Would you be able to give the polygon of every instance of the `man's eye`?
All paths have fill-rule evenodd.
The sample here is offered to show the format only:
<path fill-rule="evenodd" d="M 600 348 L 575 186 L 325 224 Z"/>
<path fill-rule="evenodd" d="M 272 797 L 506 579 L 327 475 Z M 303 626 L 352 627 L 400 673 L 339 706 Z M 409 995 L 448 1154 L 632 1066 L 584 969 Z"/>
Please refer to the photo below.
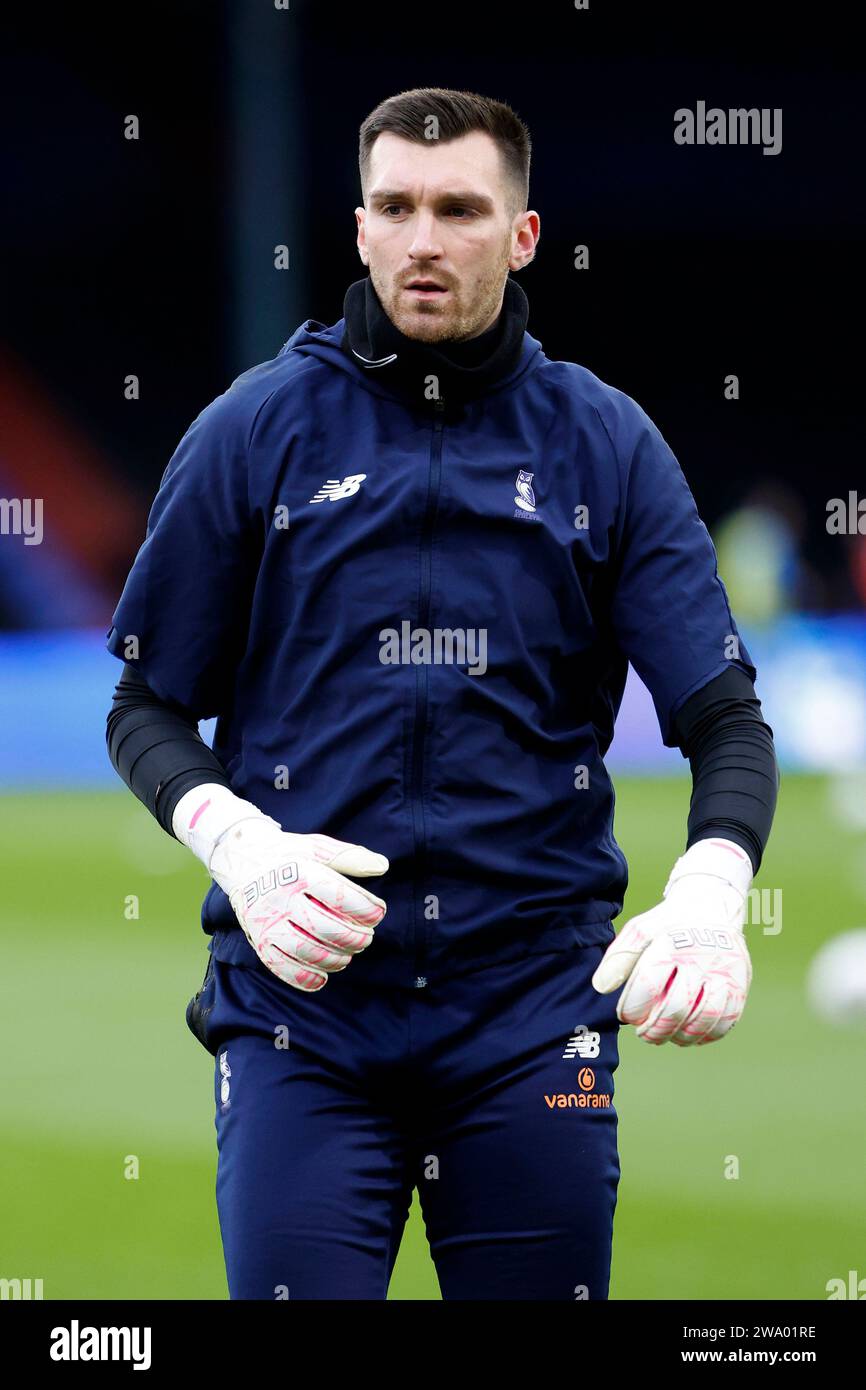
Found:
<path fill-rule="evenodd" d="M 471 210 L 461 205 L 456 205 L 448 210 L 452 214 L 458 213 L 459 214 L 470 214 Z"/>
<path fill-rule="evenodd" d="M 395 204 L 385 206 L 382 210 L 386 215 L 394 211 L 398 212 L 402 211 L 402 206 Z"/>

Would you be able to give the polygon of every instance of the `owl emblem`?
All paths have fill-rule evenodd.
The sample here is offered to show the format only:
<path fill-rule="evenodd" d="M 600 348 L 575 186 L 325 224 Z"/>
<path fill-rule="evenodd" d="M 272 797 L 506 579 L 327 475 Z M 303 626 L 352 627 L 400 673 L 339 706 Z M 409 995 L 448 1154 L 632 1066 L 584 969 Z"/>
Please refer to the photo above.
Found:
<path fill-rule="evenodd" d="M 534 474 L 520 470 L 516 482 L 516 495 L 513 499 L 517 506 L 526 512 L 535 512 L 536 508 L 534 491 L 531 485 Z"/>

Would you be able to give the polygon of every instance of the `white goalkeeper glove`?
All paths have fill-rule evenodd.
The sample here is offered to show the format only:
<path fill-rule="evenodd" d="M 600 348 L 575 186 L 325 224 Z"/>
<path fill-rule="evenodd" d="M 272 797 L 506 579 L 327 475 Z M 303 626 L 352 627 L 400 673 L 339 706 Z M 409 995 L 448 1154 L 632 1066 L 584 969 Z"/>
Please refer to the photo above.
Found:
<path fill-rule="evenodd" d="M 727 839 L 700 839 L 677 860 L 664 891 L 662 903 L 628 921 L 608 948 L 591 981 L 600 994 L 610 993 L 627 981 L 616 1008 L 619 1021 L 636 1025 L 637 1035 L 649 1043 L 660 1044 L 669 1040 L 680 1046 L 709 1043 L 723 1037 L 741 1017 L 752 978 L 751 963 L 743 933 L 748 890 L 753 874 L 751 859 L 741 847 Z"/>
<path fill-rule="evenodd" d="M 344 969 L 355 955 L 367 947 L 387 909 L 384 901 L 342 875 L 364 877 L 387 872 L 388 859 L 363 847 L 319 834 L 285 833 L 277 822 L 220 784 L 203 784 L 184 794 L 173 811 L 172 826 L 175 836 L 196 854 L 228 897 L 246 937 L 264 965 L 287 984 L 310 993 L 324 986 L 330 973 Z"/>

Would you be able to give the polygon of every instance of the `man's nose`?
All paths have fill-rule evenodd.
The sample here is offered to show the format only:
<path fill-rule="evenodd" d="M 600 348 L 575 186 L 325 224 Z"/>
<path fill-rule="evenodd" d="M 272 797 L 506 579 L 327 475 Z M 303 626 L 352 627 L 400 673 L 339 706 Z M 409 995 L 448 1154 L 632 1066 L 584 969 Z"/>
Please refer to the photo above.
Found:
<path fill-rule="evenodd" d="M 442 255 L 441 242 L 436 230 L 435 219 L 432 214 L 423 212 L 418 215 L 408 253 L 413 259 L 420 260 L 434 259 Z"/>

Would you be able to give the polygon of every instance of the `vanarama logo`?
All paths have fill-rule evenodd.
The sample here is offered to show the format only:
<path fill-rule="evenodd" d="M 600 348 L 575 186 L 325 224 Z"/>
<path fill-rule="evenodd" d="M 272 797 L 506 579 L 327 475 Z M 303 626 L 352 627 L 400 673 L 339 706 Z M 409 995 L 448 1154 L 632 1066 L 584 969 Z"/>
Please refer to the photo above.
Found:
<path fill-rule="evenodd" d="M 545 1094 L 544 1099 L 549 1109 L 582 1108 L 611 1108 L 611 1095 L 607 1093 L 599 1093 L 594 1090 L 596 1079 L 594 1069 L 585 1065 L 578 1073 L 577 1082 L 580 1091 L 571 1093 Z"/>

